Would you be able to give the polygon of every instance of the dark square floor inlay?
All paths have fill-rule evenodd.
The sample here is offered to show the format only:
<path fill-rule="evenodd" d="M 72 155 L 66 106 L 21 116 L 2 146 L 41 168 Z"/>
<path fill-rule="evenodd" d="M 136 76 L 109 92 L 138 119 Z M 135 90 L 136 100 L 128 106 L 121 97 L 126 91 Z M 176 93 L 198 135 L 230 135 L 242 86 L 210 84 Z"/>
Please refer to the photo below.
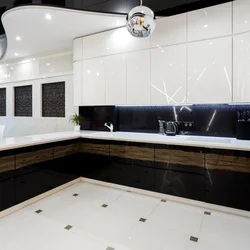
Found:
<path fill-rule="evenodd" d="M 73 226 L 69 225 L 64 228 L 67 230 L 69 230 L 73 228 L 71 227 Z"/>
<path fill-rule="evenodd" d="M 160 201 L 164 203 L 168 201 L 163 199 Z"/>
<path fill-rule="evenodd" d="M 31 117 L 32 115 L 32 85 L 27 85 L 29 86 L 24 86 L 16 87 L 14 88 L 15 92 L 15 116 L 20 116 Z"/>
<path fill-rule="evenodd" d="M 191 236 L 190 239 L 190 241 L 197 242 L 198 242 L 198 238 L 196 237 Z"/>
<path fill-rule="evenodd" d="M 105 204 L 102 205 L 103 208 L 107 208 L 109 206 Z"/>
<path fill-rule="evenodd" d="M 146 223 L 146 219 L 144 218 L 140 218 L 140 220 L 139 221 L 144 223 L 145 221 Z"/>
<path fill-rule="evenodd" d="M 40 209 L 35 212 L 35 213 L 39 214 L 43 212 L 44 211 Z"/>
<path fill-rule="evenodd" d="M 65 117 L 65 82 L 58 82 L 54 83 L 42 84 L 42 116 L 45 117 Z"/>
<path fill-rule="evenodd" d="M 76 197 L 80 195 L 79 194 L 75 194 L 72 196 Z"/>
<path fill-rule="evenodd" d="M 109 247 L 105 250 L 116 250 L 114 248 L 110 247 Z"/>
<path fill-rule="evenodd" d="M 211 212 L 205 211 L 204 214 L 207 215 L 211 215 Z"/>

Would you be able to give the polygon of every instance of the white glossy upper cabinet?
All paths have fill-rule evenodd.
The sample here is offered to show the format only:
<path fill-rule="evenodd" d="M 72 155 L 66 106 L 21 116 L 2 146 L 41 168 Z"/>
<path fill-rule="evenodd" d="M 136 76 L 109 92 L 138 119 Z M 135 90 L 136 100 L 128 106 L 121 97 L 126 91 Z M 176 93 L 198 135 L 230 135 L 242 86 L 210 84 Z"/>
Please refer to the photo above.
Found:
<path fill-rule="evenodd" d="M 76 61 L 78 62 L 74 62 L 73 67 L 73 80 L 74 98 L 74 106 L 81 106 L 82 104 L 82 95 L 81 97 L 82 89 L 82 62 L 80 61 Z"/>
<path fill-rule="evenodd" d="M 211 103 L 232 103 L 232 40 L 231 36 L 226 38 L 221 38 L 191 43 L 188 44 L 188 103 L 202 104 Z"/>
<path fill-rule="evenodd" d="M 246 33 L 244 34 L 238 35 L 234 37 L 234 76 L 233 101 L 236 102 L 250 102 L 250 33 Z"/>
<path fill-rule="evenodd" d="M 132 105 L 146 105 L 150 104 L 150 52 L 151 51 L 147 50 L 145 51 L 135 52 L 127 54 L 127 104 Z"/>
<path fill-rule="evenodd" d="M 82 104 L 85 105 L 104 105 L 105 103 L 105 62 L 103 58 L 99 58 L 95 59 L 91 59 L 83 61 L 82 66 Z"/>
<path fill-rule="evenodd" d="M 107 55 L 106 38 L 106 32 L 101 32 L 103 33 L 100 33 L 88 36 L 82 38 L 83 43 L 82 46 L 82 56 L 83 60 L 91 58 L 95 58 Z"/>
<path fill-rule="evenodd" d="M 78 38 L 74 40 L 73 43 L 73 59 L 74 63 L 76 61 L 82 60 L 83 50 L 82 52 L 83 46 L 83 40 L 82 38 Z"/>
<path fill-rule="evenodd" d="M 179 45 L 157 48 L 158 49 L 152 49 L 151 54 L 152 65 L 151 66 L 151 104 L 161 105 L 174 104 L 180 104 L 186 102 L 186 45 L 185 44 Z"/>
<path fill-rule="evenodd" d="M 126 56 L 121 54 L 120 55 L 116 55 L 107 57 L 105 58 L 106 72 L 106 104 L 111 105 L 123 105 L 127 103 L 127 90 L 126 81 L 127 77 L 126 60 Z"/>

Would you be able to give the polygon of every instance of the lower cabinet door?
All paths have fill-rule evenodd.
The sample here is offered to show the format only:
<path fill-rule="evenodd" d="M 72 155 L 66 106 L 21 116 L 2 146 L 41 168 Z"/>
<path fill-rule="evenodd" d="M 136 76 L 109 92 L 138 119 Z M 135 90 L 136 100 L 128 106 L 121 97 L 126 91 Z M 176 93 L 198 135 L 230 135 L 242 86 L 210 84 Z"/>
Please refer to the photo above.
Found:
<path fill-rule="evenodd" d="M 144 189 L 152 191 L 154 190 L 154 170 L 155 169 L 146 167 L 134 165 L 124 164 L 114 162 L 110 165 L 112 166 L 113 181 L 114 183 L 130 187 L 136 187 L 134 188 Z"/>
<path fill-rule="evenodd" d="M 206 202 L 219 205 L 250 211 L 250 174 L 231 171 L 222 171 L 214 170 L 209 172 L 206 176 Z"/>
<path fill-rule="evenodd" d="M 198 200 L 200 201 L 204 201 L 205 197 L 205 186 L 204 179 L 203 175 L 187 173 L 168 170 L 156 169 L 155 176 L 155 191 L 158 192 L 180 197 Z"/>
<path fill-rule="evenodd" d="M 15 205 L 15 181 L 14 179 L 10 179 L 3 182 L 0 182 L 0 211 L 2 211 L 11 207 Z"/>

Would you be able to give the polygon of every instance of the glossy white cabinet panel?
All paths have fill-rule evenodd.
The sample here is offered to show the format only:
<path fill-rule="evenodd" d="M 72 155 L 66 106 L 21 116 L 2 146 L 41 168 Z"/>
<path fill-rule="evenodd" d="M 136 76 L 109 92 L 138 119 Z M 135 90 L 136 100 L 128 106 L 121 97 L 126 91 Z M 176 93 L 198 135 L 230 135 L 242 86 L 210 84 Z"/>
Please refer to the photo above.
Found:
<path fill-rule="evenodd" d="M 106 104 L 108 104 L 113 105 L 126 104 L 127 96 L 127 88 L 126 84 L 127 80 L 126 57 L 127 56 L 120 54 L 122 55 L 115 55 L 107 57 L 105 62 L 106 70 Z"/>
<path fill-rule="evenodd" d="M 106 38 L 106 53 L 110 55 L 139 50 L 150 48 L 150 37 L 141 39 L 140 38 L 136 38 L 130 35 L 126 28 L 120 28 L 118 29 L 117 29 L 106 32 L 107 37 Z"/>
<path fill-rule="evenodd" d="M 188 44 L 188 103 L 228 103 L 232 102 L 232 37 L 222 38 L 217 39 L 198 42 Z"/>
<path fill-rule="evenodd" d="M 38 62 L 36 61 L 26 61 L 28 62 L 24 62 L 18 63 L 14 65 L 9 66 L 8 80 L 11 81 L 18 81 L 30 79 L 36 77 L 38 74 Z"/>
<path fill-rule="evenodd" d="M 73 79 L 74 97 L 74 106 L 80 106 L 82 103 L 82 95 L 81 97 L 82 91 L 82 61 L 75 61 L 73 67 L 74 71 L 73 72 Z"/>
<path fill-rule="evenodd" d="M 233 97 L 233 101 L 236 102 L 250 102 L 250 33 L 248 33 L 244 34 L 238 35 L 234 37 L 234 66 Z"/>
<path fill-rule="evenodd" d="M 83 59 L 94 58 L 106 55 L 106 32 L 101 32 L 103 33 L 100 33 L 84 37 L 83 38 Z"/>
<path fill-rule="evenodd" d="M 83 60 L 82 75 L 82 104 L 85 105 L 101 105 L 105 104 L 105 62 L 103 58 L 95 58 L 97 59 L 92 59 L 84 61 Z"/>
<path fill-rule="evenodd" d="M 181 45 L 177 45 L 160 48 L 152 49 L 151 54 L 152 61 L 151 72 L 151 104 L 167 105 L 168 104 L 180 104 L 186 102 L 186 44 Z"/>
<path fill-rule="evenodd" d="M 243 32 L 250 31 L 250 14 L 249 16 L 250 10 L 250 1 L 248 0 L 235 0 L 237 1 L 233 1 L 233 27 L 234 33 L 238 33 Z"/>
<path fill-rule="evenodd" d="M 207 8 L 194 11 L 187 13 L 188 21 L 187 20 L 188 26 L 188 41 L 192 41 L 228 35 L 232 34 L 232 3 L 230 2 L 228 3 L 222 4 Z"/>
<path fill-rule="evenodd" d="M 8 80 L 9 76 L 9 71 L 7 66 L 1 65 L 0 68 L 0 82 L 4 82 Z"/>
<path fill-rule="evenodd" d="M 149 49 L 144 51 L 135 52 L 129 53 L 127 55 L 127 104 L 130 105 L 149 105 L 150 103 L 150 53 Z"/>
<path fill-rule="evenodd" d="M 73 71 L 73 61 L 72 54 L 64 54 L 53 57 L 50 57 L 42 59 L 39 62 L 39 70 L 40 76 L 45 77 L 45 76 L 56 75 L 66 73 L 72 73 Z"/>
<path fill-rule="evenodd" d="M 186 42 L 186 14 L 182 14 L 180 15 L 176 15 L 174 16 L 157 19 L 156 24 L 156 28 L 154 32 L 151 37 L 151 43 L 152 47 L 157 47 L 161 46 L 177 44 Z"/>
<path fill-rule="evenodd" d="M 78 38 L 74 40 L 73 43 L 73 61 L 75 61 L 82 60 L 83 50 L 82 52 L 83 46 L 83 40 L 82 38 Z"/>

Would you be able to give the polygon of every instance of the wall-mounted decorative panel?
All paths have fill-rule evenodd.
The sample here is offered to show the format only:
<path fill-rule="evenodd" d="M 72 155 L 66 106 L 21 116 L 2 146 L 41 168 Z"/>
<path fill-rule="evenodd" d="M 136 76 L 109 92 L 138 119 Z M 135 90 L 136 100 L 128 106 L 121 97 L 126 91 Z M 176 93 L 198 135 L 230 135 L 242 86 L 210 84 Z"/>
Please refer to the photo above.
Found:
<path fill-rule="evenodd" d="M 28 86 L 15 87 L 15 116 L 25 116 L 29 117 L 32 116 L 32 85 L 28 85 Z"/>
<path fill-rule="evenodd" d="M 65 82 L 57 82 L 59 83 L 54 83 L 42 84 L 42 116 L 45 117 L 65 117 Z"/>
<path fill-rule="evenodd" d="M 0 91 L 0 116 L 6 116 L 6 88 L 1 88 Z"/>

